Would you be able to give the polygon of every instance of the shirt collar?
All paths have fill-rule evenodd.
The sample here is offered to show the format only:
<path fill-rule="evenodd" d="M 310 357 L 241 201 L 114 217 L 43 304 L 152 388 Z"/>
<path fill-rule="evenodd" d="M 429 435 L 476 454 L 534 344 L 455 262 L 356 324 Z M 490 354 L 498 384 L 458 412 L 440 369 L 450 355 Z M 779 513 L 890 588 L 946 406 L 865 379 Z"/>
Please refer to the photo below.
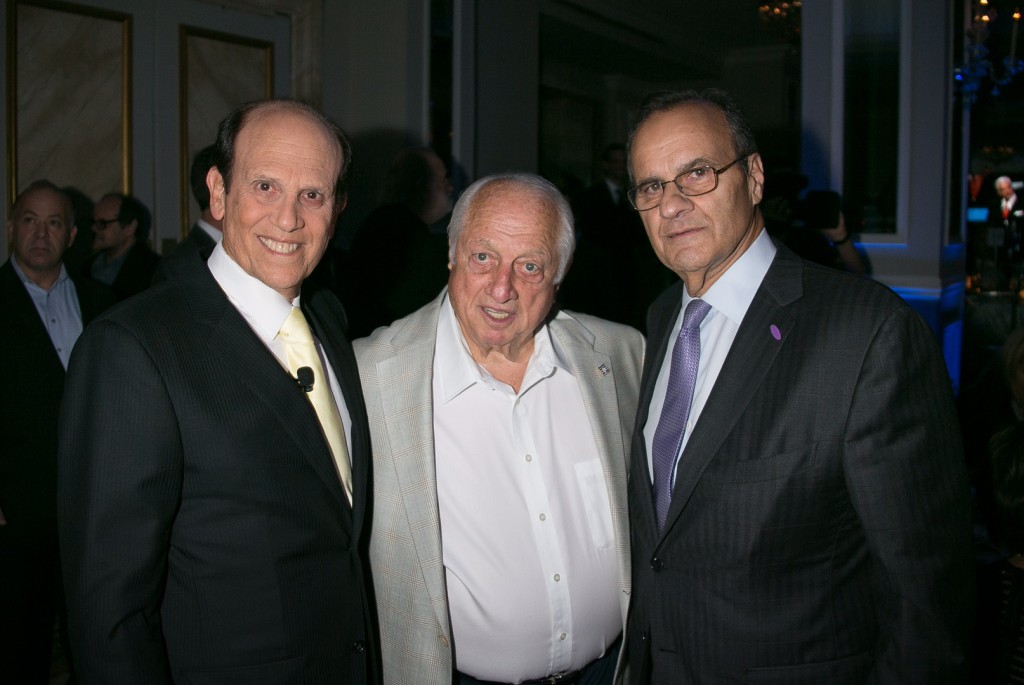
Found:
<path fill-rule="evenodd" d="M 207 264 L 213 276 L 229 299 L 245 316 L 252 324 L 260 338 L 266 342 L 273 341 L 294 306 L 298 306 L 300 300 L 298 296 L 290 302 L 275 290 L 245 271 L 223 248 L 223 242 L 218 242 L 211 254 Z"/>
<path fill-rule="evenodd" d="M 13 269 L 25 287 L 32 287 L 45 292 L 49 292 L 44 289 L 28 277 L 23 271 L 17 261 L 16 256 L 12 253 L 10 256 L 10 261 Z M 59 286 L 69 278 L 65 265 L 61 262 L 59 275 L 49 290 L 51 291 Z"/>
<path fill-rule="evenodd" d="M 476 362 L 469 350 L 447 294 L 440 306 L 435 346 L 435 365 L 442 403 L 448 403 L 468 388 L 482 382 L 490 387 L 506 387 Z M 520 395 L 537 383 L 553 374 L 557 368 L 572 374 L 571 369 L 561 347 L 551 335 L 548 326 L 544 323 L 534 336 L 534 348 L 520 390 Z"/>
<path fill-rule="evenodd" d="M 750 246 L 718 279 L 701 298 L 707 302 L 717 311 L 723 314 L 738 326 L 742 321 L 775 256 L 777 250 L 767 231 L 763 229 Z M 683 309 L 692 298 L 683 288 Z"/>
<path fill-rule="evenodd" d="M 222 231 L 213 226 L 201 218 L 196 219 L 196 225 L 214 240 L 219 243 L 222 239 L 223 235 Z"/>

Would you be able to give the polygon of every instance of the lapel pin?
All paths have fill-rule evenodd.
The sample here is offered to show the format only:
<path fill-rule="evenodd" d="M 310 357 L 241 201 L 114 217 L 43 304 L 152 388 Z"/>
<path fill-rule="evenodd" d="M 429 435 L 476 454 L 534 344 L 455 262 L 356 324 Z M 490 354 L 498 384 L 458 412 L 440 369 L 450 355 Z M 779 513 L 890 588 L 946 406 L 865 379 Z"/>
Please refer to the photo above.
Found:
<path fill-rule="evenodd" d="M 603 375 L 607 376 L 610 372 L 609 368 L 604 364 L 602 362 L 597 368 L 599 372 Z"/>
<path fill-rule="evenodd" d="M 770 327 L 771 334 L 776 341 L 781 341 L 782 335 L 777 325 L 773 324 Z"/>

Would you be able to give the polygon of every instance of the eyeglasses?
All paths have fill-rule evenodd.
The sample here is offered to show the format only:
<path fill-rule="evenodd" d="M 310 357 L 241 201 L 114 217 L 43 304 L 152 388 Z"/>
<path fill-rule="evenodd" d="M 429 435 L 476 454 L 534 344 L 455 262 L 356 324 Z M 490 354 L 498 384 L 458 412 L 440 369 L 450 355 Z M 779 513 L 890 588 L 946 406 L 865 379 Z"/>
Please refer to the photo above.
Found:
<path fill-rule="evenodd" d="M 105 230 L 110 224 L 117 223 L 119 219 L 115 218 L 113 219 L 94 219 L 92 225 L 94 229 L 98 229 Z"/>
<path fill-rule="evenodd" d="M 718 169 L 713 168 L 710 164 L 682 172 L 671 181 L 659 180 L 647 181 L 631 188 L 627 192 L 627 196 L 632 206 L 639 211 L 646 211 L 659 206 L 663 199 L 666 187 L 670 182 L 675 184 L 681 194 L 691 197 L 706 194 L 716 190 L 718 183 L 718 176 L 748 156 L 744 154 Z"/>

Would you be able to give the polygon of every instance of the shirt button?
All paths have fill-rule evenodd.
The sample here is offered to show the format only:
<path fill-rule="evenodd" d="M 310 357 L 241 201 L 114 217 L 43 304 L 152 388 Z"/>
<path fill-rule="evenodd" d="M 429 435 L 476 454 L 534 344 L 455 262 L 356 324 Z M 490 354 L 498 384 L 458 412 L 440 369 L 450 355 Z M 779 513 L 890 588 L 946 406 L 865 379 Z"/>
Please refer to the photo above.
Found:
<path fill-rule="evenodd" d="M 542 513 L 539 515 L 539 519 L 542 521 L 546 521 L 546 514 Z"/>
<path fill-rule="evenodd" d="M 357 641 L 351 644 L 351 648 L 354 653 L 360 654 L 365 652 L 365 645 L 363 641 Z"/>
<path fill-rule="evenodd" d="M 531 463 L 533 459 L 532 455 L 528 454 L 525 456 L 525 460 L 529 463 L 530 461 Z"/>
<path fill-rule="evenodd" d="M 559 639 L 563 641 L 566 639 L 567 635 L 567 634 L 563 632 L 563 633 L 560 634 Z"/>
<path fill-rule="evenodd" d="M 553 577 L 556 582 L 560 581 L 560 574 L 555 573 Z"/>

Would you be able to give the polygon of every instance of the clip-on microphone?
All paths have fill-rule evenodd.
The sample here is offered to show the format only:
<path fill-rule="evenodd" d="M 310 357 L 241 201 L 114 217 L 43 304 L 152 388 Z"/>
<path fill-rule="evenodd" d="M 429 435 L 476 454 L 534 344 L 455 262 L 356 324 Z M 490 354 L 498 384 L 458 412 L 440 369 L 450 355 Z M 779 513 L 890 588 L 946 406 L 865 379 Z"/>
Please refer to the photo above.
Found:
<path fill-rule="evenodd" d="M 314 373 L 312 369 L 306 365 L 297 369 L 297 376 L 296 381 L 298 385 L 304 392 L 308 393 L 312 391 L 314 382 Z"/>

